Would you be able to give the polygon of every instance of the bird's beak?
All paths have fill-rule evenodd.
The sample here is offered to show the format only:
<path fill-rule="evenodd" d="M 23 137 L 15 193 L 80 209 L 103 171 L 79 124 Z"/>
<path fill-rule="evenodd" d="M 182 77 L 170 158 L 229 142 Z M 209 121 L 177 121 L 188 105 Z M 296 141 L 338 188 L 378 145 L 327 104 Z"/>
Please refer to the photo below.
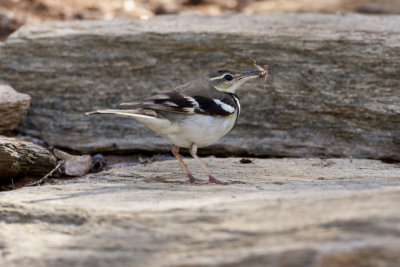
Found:
<path fill-rule="evenodd" d="M 237 77 L 237 81 L 243 82 L 260 77 L 263 77 L 263 72 L 259 70 L 255 70 L 251 71 L 244 72 L 239 76 Z"/>

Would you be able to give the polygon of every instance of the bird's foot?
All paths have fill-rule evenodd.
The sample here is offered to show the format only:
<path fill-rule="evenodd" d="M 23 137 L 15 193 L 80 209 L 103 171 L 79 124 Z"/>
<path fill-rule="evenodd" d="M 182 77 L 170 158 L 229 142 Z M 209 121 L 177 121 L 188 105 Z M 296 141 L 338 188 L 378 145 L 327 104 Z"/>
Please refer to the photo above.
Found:
<path fill-rule="evenodd" d="M 189 176 L 188 174 L 189 180 L 187 180 L 181 183 L 187 184 L 189 183 L 192 184 L 205 184 L 209 183 L 209 181 L 203 180 L 196 178 L 192 175 L 190 174 Z"/>
<path fill-rule="evenodd" d="M 223 185 L 236 184 L 244 184 L 244 182 L 238 181 L 223 181 L 219 180 L 213 176 L 211 175 L 209 175 L 209 181 L 207 182 L 212 183 Z"/>

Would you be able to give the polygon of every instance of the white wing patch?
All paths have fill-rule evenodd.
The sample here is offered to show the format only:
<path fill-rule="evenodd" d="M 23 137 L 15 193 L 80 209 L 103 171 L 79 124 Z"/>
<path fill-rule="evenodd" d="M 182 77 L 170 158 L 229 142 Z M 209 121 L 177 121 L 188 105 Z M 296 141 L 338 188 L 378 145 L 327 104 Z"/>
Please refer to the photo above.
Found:
<path fill-rule="evenodd" d="M 229 113 L 233 113 L 235 112 L 235 108 L 225 103 L 218 99 L 213 99 L 214 102 L 218 105 L 224 110 Z"/>
<path fill-rule="evenodd" d="M 177 107 L 179 106 L 175 103 L 170 101 L 167 101 L 163 103 L 164 105 L 172 107 Z"/>
<path fill-rule="evenodd" d="M 185 99 L 192 103 L 193 107 L 196 108 L 200 109 L 199 104 L 194 98 L 188 96 L 184 96 Z"/>
<path fill-rule="evenodd" d="M 195 114 L 196 112 L 194 111 L 198 110 L 201 110 L 200 106 L 199 108 L 199 103 L 193 98 L 189 96 L 185 96 L 181 94 L 182 96 L 192 104 L 192 107 L 187 107 L 183 108 L 184 111 L 190 114 Z"/>

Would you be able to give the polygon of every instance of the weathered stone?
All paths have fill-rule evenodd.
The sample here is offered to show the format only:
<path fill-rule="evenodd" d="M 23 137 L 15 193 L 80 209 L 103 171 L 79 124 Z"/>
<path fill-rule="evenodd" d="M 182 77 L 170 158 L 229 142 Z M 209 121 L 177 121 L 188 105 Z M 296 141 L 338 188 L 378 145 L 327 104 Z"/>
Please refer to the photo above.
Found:
<path fill-rule="evenodd" d="M 33 143 L 16 138 L 0 136 L 0 181 L 3 179 L 15 178 L 24 176 L 37 177 L 43 176 L 52 170 L 56 165 L 56 160 L 47 149 Z"/>
<path fill-rule="evenodd" d="M 8 38 L 0 51 L 0 78 L 16 88 L 33 96 L 32 106 L 19 128 L 20 132 L 41 137 L 50 144 L 86 152 L 101 151 L 128 151 L 137 150 L 166 151 L 170 149 L 169 144 L 136 121 L 112 116 L 85 117 L 84 113 L 93 109 L 117 107 L 119 103 L 142 98 L 167 90 L 202 75 L 215 68 L 228 67 L 246 70 L 250 68 L 251 59 L 270 66 L 269 80 L 264 91 L 260 89 L 260 82 L 247 83 L 238 93 L 241 98 L 242 114 L 233 131 L 206 151 L 219 154 L 248 154 L 260 156 L 329 156 L 400 159 L 400 21 L 398 16 L 328 15 L 315 14 L 272 14 L 255 16 L 229 15 L 218 17 L 184 16 L 163 16 L 148 20 L 80 21 L 25 26 Z"/>
<path fill-rule="evenodd" d="M 253 164 L 240 164 L 239 158 L 221 159 L 212 158 L 204 160 L 218 178 L 240 180 L 246 183 L 226 186 L 214 185 L 197 186 L 179 183 L 187 179 L 177 160 L 152 163 L 144 166 L 112 169 L 108 171 L 75 179 L 52 179 L 50 184 L 1 193 L 0 204 L 0 266 L 228 266 L 400 266 L 400 191 L 399 166 L 371 160 L 321 159 L 255 159 Z M 198 178 L 207 178 L 193 160 L 187 160 L 189 167 Z"/>
<path fill-rule="evenodd" d="M 8 85 L 0 84 L 0 132 L 4 131 L 8 131 L 12 130 L 17 127 L 18 124 L 21 120 L 25 114 L 29 106 L 30 102 L 30 96 L 26 94 L 22 94 L 17 92 L 11 87 Z"/>

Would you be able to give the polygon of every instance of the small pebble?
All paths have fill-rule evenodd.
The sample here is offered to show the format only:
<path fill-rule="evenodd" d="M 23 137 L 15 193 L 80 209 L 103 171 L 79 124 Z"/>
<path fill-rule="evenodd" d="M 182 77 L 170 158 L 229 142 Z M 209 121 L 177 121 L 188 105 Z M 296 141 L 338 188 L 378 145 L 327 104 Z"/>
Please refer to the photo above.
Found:
<path fill-rule="evenodd" d="M 240 163 L 245 164 L 253 163 L 253 160 L 245 158 L 242 158 L 240 161 Z"/>

